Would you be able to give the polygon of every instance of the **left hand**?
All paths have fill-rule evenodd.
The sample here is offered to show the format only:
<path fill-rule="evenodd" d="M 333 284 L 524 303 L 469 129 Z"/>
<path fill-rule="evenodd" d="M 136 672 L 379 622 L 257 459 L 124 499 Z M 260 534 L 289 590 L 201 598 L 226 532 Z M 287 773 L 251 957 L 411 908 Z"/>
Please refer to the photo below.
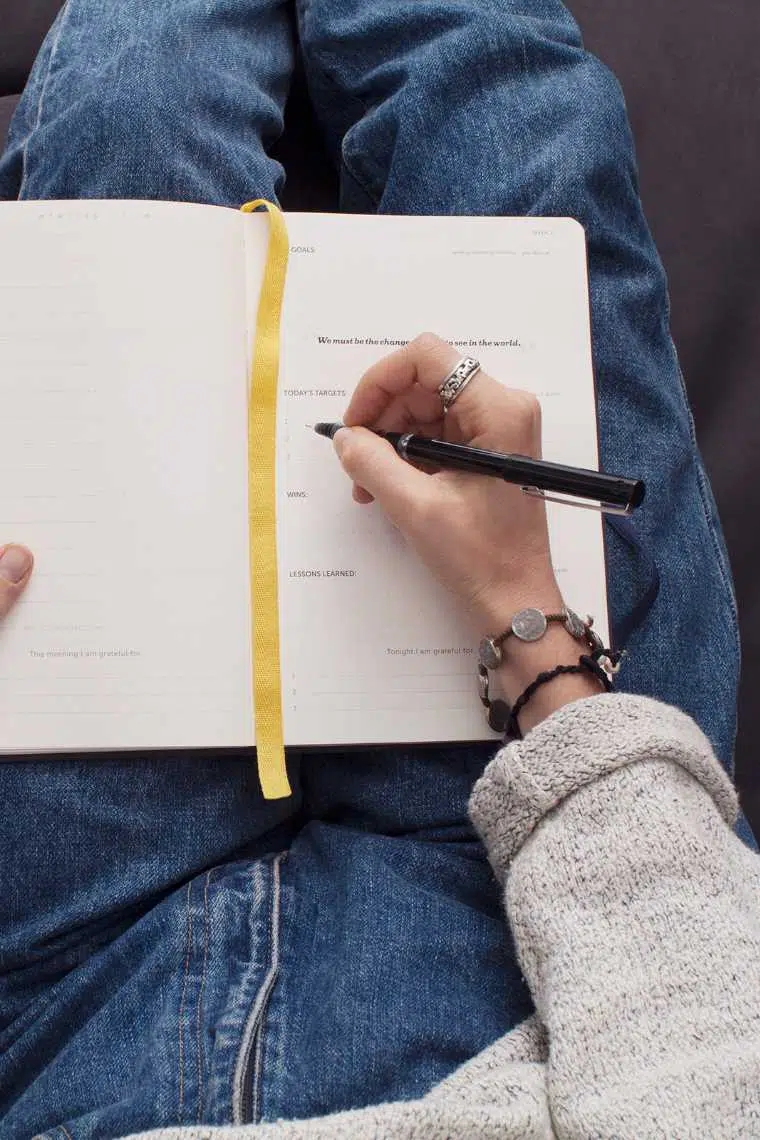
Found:
<path fill-rule="evenodd" d="M 32 573 L 34 562 L 33 555 L 26 547 L 16 544 L 0 545 L 0 620 L 8 614 L 19 598 L 28 583 Z"/>

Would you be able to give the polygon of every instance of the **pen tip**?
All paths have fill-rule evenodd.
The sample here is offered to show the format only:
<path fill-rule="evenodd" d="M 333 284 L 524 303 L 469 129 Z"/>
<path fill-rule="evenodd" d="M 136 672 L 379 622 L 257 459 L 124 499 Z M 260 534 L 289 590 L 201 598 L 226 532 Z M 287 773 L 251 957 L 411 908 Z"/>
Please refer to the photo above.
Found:
<path fill-rule="evenodd" d="M 312 424 L 306 424 L 307 428 L 311 430 L 314 430 L 314 425 Z"/>
<path fill-rule="evenodd" d="M 335 434 L 343 425 L 342 423 L 337 423 L 319 422 L 312 426 L 316 433 L 331 439 L 333 438 Z"/>

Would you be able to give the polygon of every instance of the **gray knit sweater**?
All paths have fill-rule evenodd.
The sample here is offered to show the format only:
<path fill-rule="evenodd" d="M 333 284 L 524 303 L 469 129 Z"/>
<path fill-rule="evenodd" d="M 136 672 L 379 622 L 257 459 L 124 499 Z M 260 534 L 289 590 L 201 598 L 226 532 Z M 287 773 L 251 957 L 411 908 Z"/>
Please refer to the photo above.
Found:
<path fill-rule="evenodd" d="M 523 971 L 531 989 L 537 1014 L 467 1063 L 419 1100 L 381 1105 L 307 1121 L 217 1128 L 198 1126 L 141 1133 L 140 1140 L 548 1140 L 552 1138 L 760 1138 L 760 861 L 732 834 L 737 808 L 735 794 L 702 732 L 688 716 L 655 700 L 624 695 L 599 695 L 569 704 L 495 756 L 474 788 L 469 808 L 500 884 Z"/>

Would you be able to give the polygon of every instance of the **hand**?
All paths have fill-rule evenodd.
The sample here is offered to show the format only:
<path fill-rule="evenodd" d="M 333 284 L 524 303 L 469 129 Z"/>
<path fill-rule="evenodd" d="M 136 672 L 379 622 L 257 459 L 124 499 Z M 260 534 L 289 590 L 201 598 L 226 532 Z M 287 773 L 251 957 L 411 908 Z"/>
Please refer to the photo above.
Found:
<path fill-rule="evenodd" d="M 19 545 L 12 544 L 0 547 L 0 619 L 4 618 L 10 611 L 27 585 L 33 569 L 33 556 L 28 549 Z"/>
<path fill-rule="evenodd" d="M 525 495 L 518 487 L 494 478 L 452 470 L 426 472 L 401 459 L 387 441 L 360 426 L 421 434 L 499 451 L 541 457 L 541 421 L 539 400 L 527 392 L 510 389 L 481 371 L 475 375 L 444 416 L 437 388 L 461 357 L 461 352 L 428 332 L 372 366 L 359 382 L 343 419 L 349 430 L 338 430 L 333 441 L 342 465 L 354 482 L 354 498 L 362 504 L 375 500 L 432 572 L 470 612 L 483 635 L 500 633 L 515 611 L 528 605 L 546 608 L 561 606 L 561 597 L 551 563 L 544 501 Z"/>
<path fill-rule="evenodd" d="M 389 443 L 365 428 L 411 432 L 494 450 L 541 458 L 541 406 L 532 394 L 507 388 L 481 371 L 474 376 L 444 416 L 437 388 L 462 355 L 441 339 L 428 332 L 374 365 L 361 379 L 343 419 L 348 429 L 336 432 L 334 445 L 343 467 L 354 482 L 354 498 L 361 504 L 376 501 L 432 572 L 468 610 L 481 636 L 501 633 L 516 612 L 528 606 L 557 611 L 563 603 L 551 562 L 544 500 L 526 496 L 519 487 L 494 478 L 452 470 L 424 471 L 401 459 Z M 500 692 L 511 705 L 538 673 L 562 663 L 577 663 L 579 645 L 558 622 L 538 642 L 513 646 L 492 678 L 494 697 Z M 538 689 L 519 717 L 523 733 L 567 702 L 600 693 L 600 683 L 588 674 L 560 676 Z"/>

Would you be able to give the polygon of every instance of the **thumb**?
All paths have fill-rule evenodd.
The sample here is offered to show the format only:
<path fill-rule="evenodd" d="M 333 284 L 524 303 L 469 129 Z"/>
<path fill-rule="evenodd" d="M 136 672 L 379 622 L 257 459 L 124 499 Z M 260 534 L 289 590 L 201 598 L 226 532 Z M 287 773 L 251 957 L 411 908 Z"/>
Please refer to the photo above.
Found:
<path fill-rule="evenodd" d="M 27 548 L 16 544 L 0 547 L 0 620 L 8 614 L 26 586 L 33 568 L 33 556 Z"/>
<path fill-rule="evenodd" d="M 333 439 L 335 449 L 343 468 L 353 481 L 374 497 L 393 523 L 403 530 L 402 521 L 409 521 L 409 513 L 428 497 L 430 490 L 430 477 L 402 459 L 387 440 L 362 426 L 338 429 Z"/>

